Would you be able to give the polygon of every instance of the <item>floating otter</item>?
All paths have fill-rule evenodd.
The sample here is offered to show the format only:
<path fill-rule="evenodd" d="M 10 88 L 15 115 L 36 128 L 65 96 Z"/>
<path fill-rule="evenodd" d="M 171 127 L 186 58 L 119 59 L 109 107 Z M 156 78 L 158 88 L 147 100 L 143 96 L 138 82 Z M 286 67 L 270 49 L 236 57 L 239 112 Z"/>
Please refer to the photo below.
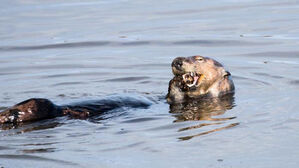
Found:
<path fill-rule="evenodd" d="M 237 126 L 240 123 L 231 123 L 224 125 L 223 121 L 234 119 L 236 117 L 220 117 L 217 115 L 222 115 L 228 110 L 234 108 L 234 85 L 229 72 L 225 70 L 223 66 L 218 62 L 210 58 L 199 56 L 192 56 L 190 57 L 179 57 L 173 60 L 172 65 L 172 70 L 174 75 L 173 79 L 170 80 L 169 85 L 168 93 L 166 97 L 167 101 L 170 105 L 170 113 L 173 113 L 176 119 L 174 122 L 177 122 L 191 120 L 207 120 L 212 122 L 197 124 L 179 129 L 178 131 L 185 131 L 199 128 L 211 125 L 222 125 L 216 128 L 188 136 L 179 137 L 180 140 L 188 140 L 195 137 L 230 128 Z"/>
<path fill-rule="evenodd" d="M 167 101 L 170 104 L 183 102 L 193 98 L 212 97 L 220 97 L 224 95 L 234 93 L 234 85 L 229 72 L 225 70 L 223 66 L 218 62 L 212 59 L 207 57 L 197 56 L 192 56 L 190 57 L 178 57 L 173 60 L 172 65 L 172 71 L 175 76 L 173 78 L 169 83 L 169 87 L 167 97 L 166 95 Z"/>
<path fill-rule="evenodd" d="M 214 60 L 206 57 L 198 56 L 194 56 L 190 57 L 177 57 L 172 63 L 172 71 L 175 76 L 169 83 L 169 88 L 167 96 L 167 102 L 171 104 L 185 102 L 191 99 L 196 99 L 204 96 L 209 97 L 219 97 L 234 92 L 234 86 L 229 72 L 225 70 L 221 64 Z M 17 124 L 19 123 L 35 121 L 63 116 L 68 116 L 75 118 L 85 119 L 92 116 L 99 115 L 107 111 L 122 107 L 147 107 L 152 104 L 149 100 L 146 100 L 139 97 L 126 97 L 116 96 L 102 99 L 95 101 L 89 101 L 77 103 L 78 104 L 58 106 L 53 103 L 48 99 L 32 98 L 17 104 L 12 107 L 7 109 L 0 113 L 0 124 Z M 172 109 L 177 109 L 177 106 L 171 106 Z"/>

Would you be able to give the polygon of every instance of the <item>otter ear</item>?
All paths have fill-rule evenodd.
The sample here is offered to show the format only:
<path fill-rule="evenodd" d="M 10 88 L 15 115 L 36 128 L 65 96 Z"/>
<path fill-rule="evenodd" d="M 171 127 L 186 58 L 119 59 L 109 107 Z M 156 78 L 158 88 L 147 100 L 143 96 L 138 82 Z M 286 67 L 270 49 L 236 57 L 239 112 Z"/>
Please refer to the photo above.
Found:
<path fill-rule="evenodd" d="M 223 76 L 225 78 L 231 76 L 231 73 L 227 71 L 226 70 Z"/>

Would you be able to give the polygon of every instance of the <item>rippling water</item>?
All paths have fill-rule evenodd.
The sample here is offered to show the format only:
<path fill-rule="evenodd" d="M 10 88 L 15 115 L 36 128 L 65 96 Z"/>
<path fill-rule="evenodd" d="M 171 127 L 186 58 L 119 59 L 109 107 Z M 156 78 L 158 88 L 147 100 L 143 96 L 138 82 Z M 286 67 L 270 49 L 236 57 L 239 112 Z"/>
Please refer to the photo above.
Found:
<path fill-rule="evenodd" d="M 298 110 L 299 74 L 299 28 L 299 5 L 297 1 L 258 1 L 248 0 L 240 2 L 232 0 L 226 1 L 161 1 L 157 2 L 120 0 L 99 1 L 34 1 L 6 0 L 0 3 L 0 109 L 4 109 L 28 98 L 35 97 L 42 97 L 50 99 L 57 104 L 61 104 L 99 98 L 111 94 L 124 94 L 148 97 L 155 103 L 147 109 L 122 108 L 112 111 L 95 122 L 87 120 L 70 120 L 64 117 L 24 125 L 17 129 L 0 130 L 0 167 L 162 167 L 297 167 L 299 154 L 299 115 Z M 231 108 L 219 110 L 179 113 L 173 112 L 163 98 L 167 92 L 168 82 L 172 77 L 170 63 L 176 56 L 188 56 L 198 54 L 211 57 L 223 63 L 232 74 L 236 87 L 235 98 Z"/>

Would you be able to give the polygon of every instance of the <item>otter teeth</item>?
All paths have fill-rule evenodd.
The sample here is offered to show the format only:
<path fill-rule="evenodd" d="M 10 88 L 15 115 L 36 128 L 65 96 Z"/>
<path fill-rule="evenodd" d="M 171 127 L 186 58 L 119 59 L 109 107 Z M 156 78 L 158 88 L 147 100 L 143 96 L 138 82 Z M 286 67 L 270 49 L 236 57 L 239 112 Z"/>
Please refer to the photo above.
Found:
<path fill-rule="evenodd" d="M 188 87 L 196 86 L 195 85 L 196 82 L 191 83 L 193 84 L 187 84 Z"/>
<path fill-rule="evenodd" d="M 197 81 L 197 80 L 198 79 L 194 80 L 192 84 L 185 84 L 189 87 L 192 87 L 196 85 Z"/>
<path fill-rule="evenodd" d="M 199 78 L 197 74 L 198 73 L 192 72 L 189 73 L 189 74 L 193 79 L 193 83 L 191 84 L 186 83 L 188 84 L 186 84 L 188 87 L 192 87 L 196 85 Z M 186 74 L 182 76 L 184 77 L 183 78 L 185 79 L 186 78 Z"/>
<path fill-rule="evenodd" d="M 190 72 L 186 73 L 182 75 L 183 79 L 184 80 L 186 85 L 189 87 L 191 87 L 196 86 L 199 79 L 200 75 L 195 72 Z"/>

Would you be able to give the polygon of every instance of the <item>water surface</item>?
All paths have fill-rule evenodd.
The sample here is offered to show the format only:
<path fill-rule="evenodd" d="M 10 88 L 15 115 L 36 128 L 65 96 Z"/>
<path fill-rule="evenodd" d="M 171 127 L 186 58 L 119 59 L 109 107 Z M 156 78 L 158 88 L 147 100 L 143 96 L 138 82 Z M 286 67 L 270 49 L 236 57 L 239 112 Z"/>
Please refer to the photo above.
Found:
<path fill-rule="evenodd" d="M 33 97 L 47 98 L 58 104 L 98 98 L 112 94 L 126 94 L 147 97 L 156 103 L 145 109 L 124 108 L 115 110 L 95 122 L 84 120 L 70 120 L 64 117 L 28 124 L 18 128 L 0 131 L 0 167 L 161 167 L 297 167 L 299 154 L 298 140 L 299 122 L 298 104 L 299 82 L 299 51 L 298 47 L 299 27 L 299 6 L 297 1 L 260 1 L 248 0 L 240 2 L 231 0 L 214 2 L 210 1 L 144 1 L 115 0 L 103 1 L 34 1 L 6 0 L 1 3 L 0 14 L 0 109 L 4 109 L 26 99 Z M 214 58 L 225 65 L 232 75 L 236 86 L 236 93 L 232 108 L 211 113 L 188 113 L 184 116 L 179 113 L 172 113 L 169 106 L 163 98 L 167 94 L 168 81 L 172 78 L 170 63 L 176 56 L 189 56 L 197 54 Z"/>

